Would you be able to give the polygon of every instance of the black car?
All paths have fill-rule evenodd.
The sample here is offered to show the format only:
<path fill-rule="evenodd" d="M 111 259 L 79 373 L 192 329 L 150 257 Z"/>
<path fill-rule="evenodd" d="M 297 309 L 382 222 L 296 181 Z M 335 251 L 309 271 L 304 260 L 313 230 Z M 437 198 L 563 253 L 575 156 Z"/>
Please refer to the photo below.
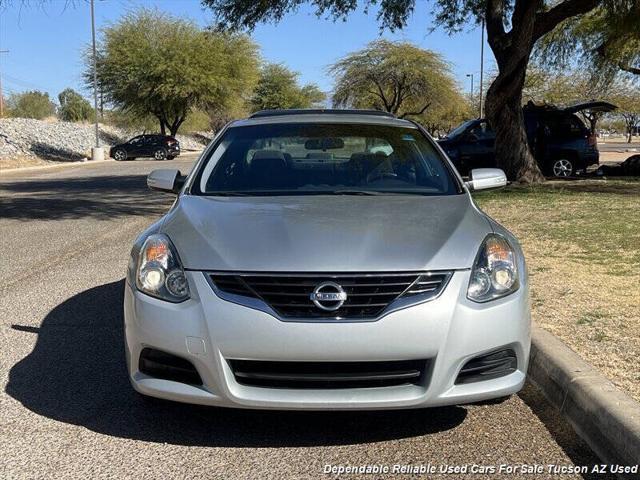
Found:
<path fill-rule="evenodd" d="M 134 137 L 125 143 L 113 146 L 110 150 L 110 156 L 118 161 L 131 160 L 140 157 L 151 157 L 157 160 L 173 159 L 180 154 L 180 143 L 173 137 L 154 134 L 146 134 Z"/>
<path fill-rule="evenodd" d="M 617 107 L 609 103 L 592 101 L 565 108 L 529 104 L 523 108 L 525 123 L 529 145 L 543 172 L 549 176 L 568 177 L 585 170 L 591 165 L 599 163 L 599 155 L 596 138 L 575 113 L 584 110 L 595 112 L 611 111 Z M 446 137 L 439 142 L 461 174 L 466 176 L 472 168 L 495 167 L 495 134 L 485 119 L 469 120 L 456 128 Z"/>

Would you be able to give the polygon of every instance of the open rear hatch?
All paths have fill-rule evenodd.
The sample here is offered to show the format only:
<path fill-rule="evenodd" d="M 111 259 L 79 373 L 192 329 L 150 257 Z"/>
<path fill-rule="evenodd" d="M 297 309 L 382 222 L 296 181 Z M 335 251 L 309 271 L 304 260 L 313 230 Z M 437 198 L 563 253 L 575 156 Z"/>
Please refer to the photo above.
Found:
<path fill-rule="evenodd" d="M 592 100 L 588 101 L 578 102 L 572 105 L 566 107 L 562 109 L 564 111 L 568 113 L 575 113 L 586 110 L 589 110 L 593 112 L 609 112 L 614 110 L 618 108 L 617 106 L 605 101 L 600 101 Z"/>

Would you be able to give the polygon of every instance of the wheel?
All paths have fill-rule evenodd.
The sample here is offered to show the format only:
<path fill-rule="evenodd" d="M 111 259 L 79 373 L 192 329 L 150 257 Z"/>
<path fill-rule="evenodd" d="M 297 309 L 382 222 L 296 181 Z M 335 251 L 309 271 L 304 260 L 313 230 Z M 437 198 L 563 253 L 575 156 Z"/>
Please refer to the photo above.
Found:
<path fill-rule="evenodd" d="M 153 158 L 156 160 L 160 160 L 159 161 L 167 159 L 167 153 L 166 149 L 162 148 L 155 150 Z"/>
<path fill-rule="evenodd" d="M 167 158 L 167 160 L 172 160 L 176 157 L 173 155 L 169 155 L 165 158 Z"/>
<path fill-rule="evenodd" d="M 571 177 L 574 173 L 574 166 L 571 160 L 566 158 L 562 158 L 553 161 L 551 167 L 551 172 L 554 177 L 562 178 Z"/>
<path fill-rule="evenodd" d="M 125 150 L 121 149 L 117 149 L 114 153 L 113 156 L 114 160 L 119 161 L 123 161 L 127 160 L 127 154 Z"/>

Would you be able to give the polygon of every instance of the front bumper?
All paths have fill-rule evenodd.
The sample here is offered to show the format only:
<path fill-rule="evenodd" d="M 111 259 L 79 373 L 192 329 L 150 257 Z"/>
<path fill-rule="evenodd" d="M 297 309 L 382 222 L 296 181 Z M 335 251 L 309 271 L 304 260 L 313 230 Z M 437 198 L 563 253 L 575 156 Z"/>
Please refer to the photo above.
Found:
<path fill-rule="evenodd" d="M 518 391 L 524 383 L 530 347 L 530 310 L 526 280 L 517 292 L 499 300 L 484 304 L 473 303 L 465 297 L 470 271 L 455 271 L 443 293 L 436 299 L 393 312 L 373 322 L 284 322 L 265 312 L 223 300 L 216 295 L 202 272 L 187 271 L 192 298 L 180 304 L 172 304 L 144 295 L 127 283 L 124 302 L 127 364 L 132 386 L 142 394 L 178 401 L 217 406 L 268 409 L 385 409 L 416 408 L 476 402 L 512 394 Z M 429 359 L 429 373 L 421 383 L 369 388 L 317 389 L 271 388 L 238 384 L 230 365 L 230 360 L 331 362 L 412 360 Z M 146 376 L 139 369 L 140 352 L 147 347 L 185 358 L 194 365 L 203 381 L 202 387 Z M 517 355 L 517 371 L 501 377 L 467 384 L 455 384 L 458 373 L 466 362 L 479 355 L 502 348 L 511 348 Z"/>

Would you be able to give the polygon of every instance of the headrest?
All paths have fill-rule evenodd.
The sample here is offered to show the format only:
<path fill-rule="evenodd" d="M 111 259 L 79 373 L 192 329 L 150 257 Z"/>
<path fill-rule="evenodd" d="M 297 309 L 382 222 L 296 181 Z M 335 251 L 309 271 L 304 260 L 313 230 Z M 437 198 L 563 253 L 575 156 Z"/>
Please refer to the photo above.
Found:
<path fill-rule="evenodd" d="M 279 150 L 258 150 L 254 152 L 252 157 L 252 161 L 256 160 L 269 159 L 280 159 L 285 160 L 284 153 Z"/>
<path fill-rule="evenodd" d="M 279 169 L 284 169 L 288 166 L 283 152 L 276 150 L 259 150 L 254 153 L 251 162 L 251 169 L 254 171 L 261 171 Z"/>

